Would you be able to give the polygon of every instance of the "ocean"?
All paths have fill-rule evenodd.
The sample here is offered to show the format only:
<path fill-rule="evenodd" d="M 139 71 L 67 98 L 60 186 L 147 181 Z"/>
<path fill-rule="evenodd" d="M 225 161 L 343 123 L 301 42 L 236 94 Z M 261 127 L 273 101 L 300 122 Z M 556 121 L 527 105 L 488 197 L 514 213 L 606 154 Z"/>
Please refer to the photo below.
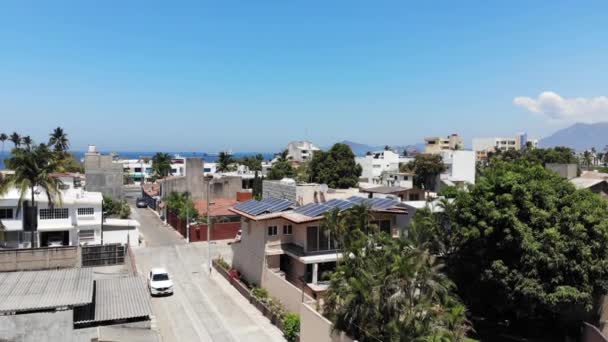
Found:
<path fill-rule="evenodd" d="M 210 154 L 202 152 L 167 152 L 172 156 L 177 154 L 183 157 L 198 157 L 202 158 L 207 162 L 215 162 L 218 158 L 217 154 Z M 141 157 L 151 157 L 157 152 L 116 152 L 120 159 L 137 159 Z M 271 160 L 275 153 L 261 152 L 239 152 L 237 153 L 233 153 L 233 158 L 240 158 L 248 156 L 254 156 L 259 153 L 263 155 L 265 160 Z M 10 157 L 10 152 L 0 152 L 0 170 L 5 169 L 4 163 L 4 159 Z M 83 160 L 85 152 L 83 151 L 72 151 L 71 153 L 79 160 Z M 107 154 L 111 152 L 100 152 L 103 154 Z"/>

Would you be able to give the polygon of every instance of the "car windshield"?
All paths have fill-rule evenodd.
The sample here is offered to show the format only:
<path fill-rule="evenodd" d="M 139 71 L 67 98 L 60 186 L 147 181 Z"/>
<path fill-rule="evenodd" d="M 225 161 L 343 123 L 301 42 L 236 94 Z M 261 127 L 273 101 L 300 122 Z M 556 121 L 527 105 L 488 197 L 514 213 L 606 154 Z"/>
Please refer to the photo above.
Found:
<path fill-rule="evenodd" d="M 169 278 L 168 274 L 154 274 L 152 278 L 153 281 L 164 281 L 169 280 Z"/>

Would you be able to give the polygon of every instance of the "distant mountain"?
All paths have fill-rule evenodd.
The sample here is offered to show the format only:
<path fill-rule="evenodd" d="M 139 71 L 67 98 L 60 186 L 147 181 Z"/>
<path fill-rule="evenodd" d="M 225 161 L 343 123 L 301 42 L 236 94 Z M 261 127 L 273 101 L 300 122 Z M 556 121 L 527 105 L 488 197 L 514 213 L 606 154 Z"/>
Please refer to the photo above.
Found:
<path fill-rule="evenodd" d="M 608 145 L 608 122 L 601 122 L 592 124 L 578 123 L 566 128 L 559 130 L 548 137 L 542 139 L 538 142 L 540 147 L 547 147 L 564 146 L 572 148 L 577 151 L 582 151 L 594 147 L 598 150 L 603 150 L 606 145 Z"/>
<path fill-rule="evenodd" d="M 355 142 L 346 140 L 339 142 L 349 146 L 355 155 L 361 156 L 365 154 L 370 151 L 377 151 L 385 149 L 385 145 L 379 146 L 374 146 Z M 420 144 L 400 146 L 390 146 L 391 149 L 396 150 L 400 152 L 404 150 L 411 151 L 415 150 L 421 152 L 424 150 L 424 143 Z M 332 147 L 331 146 L 322 149 L 327 150 Z"/>

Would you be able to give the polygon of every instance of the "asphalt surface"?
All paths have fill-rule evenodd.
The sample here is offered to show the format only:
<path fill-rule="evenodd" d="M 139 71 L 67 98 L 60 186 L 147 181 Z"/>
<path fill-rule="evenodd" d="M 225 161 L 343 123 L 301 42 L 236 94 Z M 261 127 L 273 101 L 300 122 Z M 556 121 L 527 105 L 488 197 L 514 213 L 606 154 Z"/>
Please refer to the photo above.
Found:
<path fill-rule="evenodd" d="M 264 317 L 229 284 L 223 277 L 214 271 L 209 276 L 208 267 L 208 244 L 203 242 L 187 244 L 183 238 L 170 227 L 164 225 L 152 210 L 132 208 L 132 217 L 140 221 L 140 232 L 144 240 L 141 247 L 134 249 L 138 271 L 145 276 L 151 267 L 165 267 L 174 281 L 174 295 L 165 297 L 153 297 L 152 301 L 156 324 L 164 341 L 177 341 L 181 342 L 192 341 L 285 341 L 281 332 Z M 212 259 L 221 254 L 224 259 L 232 260 L 232 249 L 225 242 L 211 243 Z"/>

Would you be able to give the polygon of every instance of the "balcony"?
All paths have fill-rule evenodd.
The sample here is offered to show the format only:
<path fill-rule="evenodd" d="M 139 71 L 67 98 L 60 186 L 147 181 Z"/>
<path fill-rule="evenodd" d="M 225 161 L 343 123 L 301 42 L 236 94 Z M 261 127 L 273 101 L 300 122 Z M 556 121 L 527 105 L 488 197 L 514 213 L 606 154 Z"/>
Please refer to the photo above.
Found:
<path fill-rule="evenodd" d="M 293 243 L 284 243 L 280 245 L 276 245 L 267 247 L 266 252 L 267 255 L 271 255 L 286 254 L 305 264 L 311 264 L 323 262 L 330 262 L 335 261 L 342 256 L 338 249 L 314 251 L 306 251 L 303 247 Z"/>

